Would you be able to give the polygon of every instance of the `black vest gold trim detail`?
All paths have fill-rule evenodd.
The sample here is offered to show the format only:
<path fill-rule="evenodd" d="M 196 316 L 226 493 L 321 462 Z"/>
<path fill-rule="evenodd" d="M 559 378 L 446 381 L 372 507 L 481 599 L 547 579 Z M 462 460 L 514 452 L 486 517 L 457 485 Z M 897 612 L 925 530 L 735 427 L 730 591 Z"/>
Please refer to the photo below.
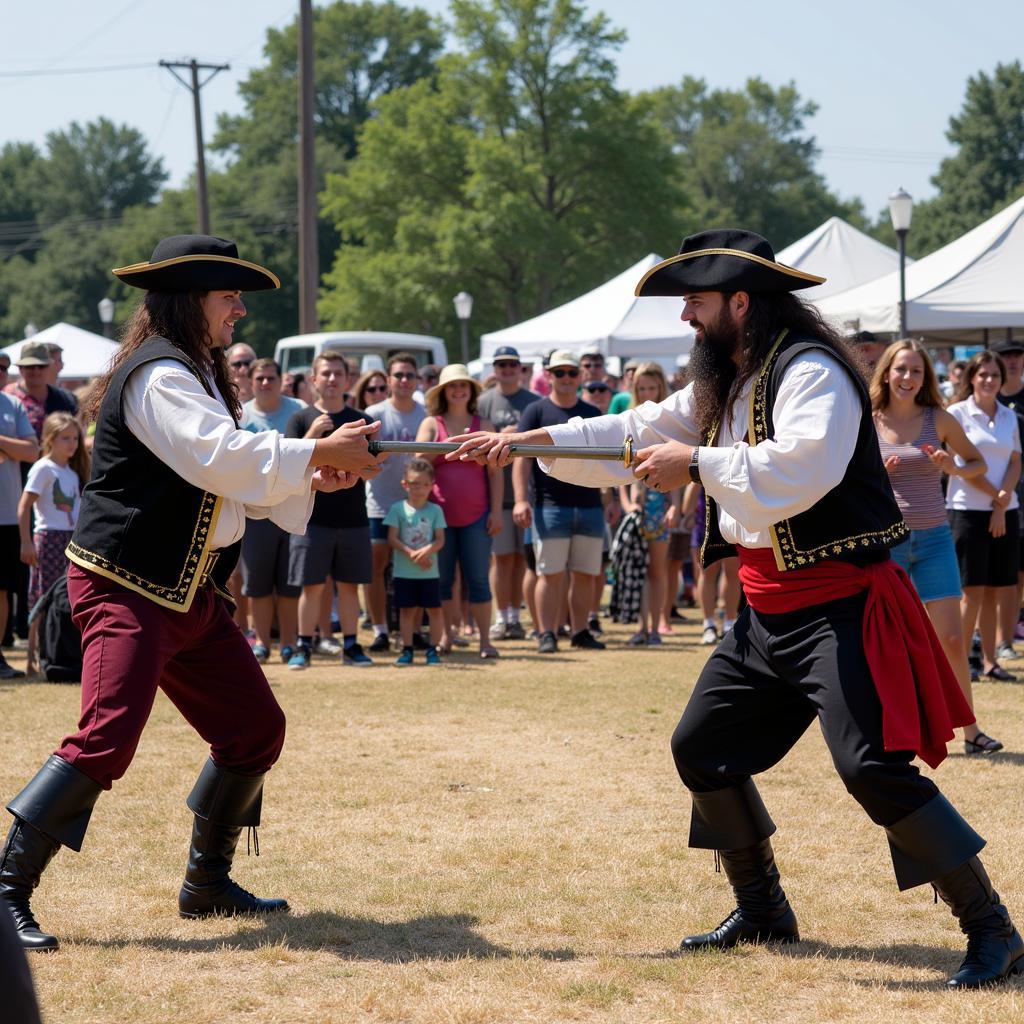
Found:
<path fill-rule="evenodd" d="M 211 397 L 216 397 L 202 371 L 187 355 L 164 338 L 149 338 L 115 373 L 101 407 L 95 437 L 92 479 L 84 490 L 78 525 L 66 551 L 69 560 L 82 568 L 105 577 L 169 609 L 187 613 L 198 590 L 210 580 L 220 594 L 237 556 L 237 544 L 221 552 L 210 550 L 223 498 L 187 483 L 130 433 L 123 417 L 123 389 L 131 373 L 142 364 L 169 357 L 185 365 Z M 216 579 L 211 575 L 217 565 Z"/>
<path fill-rule="evenodd" d="M 905 540 L 909 533 L 894 498 L 878 451 L 867 391 L 857 372 L 840 354 L 812 339 L 789 339 L 784 329 L 775 341 L 751 389 L 748 412 L 748 444 L 757 445 L 773 437 L 772 408 L 781 378 L 778 361 L 788 352 L 821 349 L 839 360 L 850 373 L 862 402 L 862 418 L 857 447 L 843 480 L 814 507 L 769 527 L 777 567 L 781 571 L 805 568 L 827 559 L 864 561 Z M 700 552 L 702 566 L 736 554 L 735 546 L 725 543 L 718 526 L 717 503 L 706 493 L 705 539 Z M 717 423 L 708 434 L 707 444 L 713 444 L 719 431 Z"/>

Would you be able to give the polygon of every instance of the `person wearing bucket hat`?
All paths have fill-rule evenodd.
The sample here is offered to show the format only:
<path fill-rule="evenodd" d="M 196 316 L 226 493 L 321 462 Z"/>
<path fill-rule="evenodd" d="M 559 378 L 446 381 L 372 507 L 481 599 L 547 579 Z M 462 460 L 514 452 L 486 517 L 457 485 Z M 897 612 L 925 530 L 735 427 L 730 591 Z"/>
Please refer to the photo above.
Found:
<path fill-rule="evenodd" d="M 259 899 L 231 880 L 230 871 L 241 829 L 259 825 L 265 775 L 279 755 L 284 740 L 284 716 L 246 640 L 233 622 L 224 585 L 234 566 L 246 516 L 269 518 L 289 531 L 304 531 L 315 490 L 337 490 L 377 471 L 365 438 L 376 426 L 354 422 L 319 440 L 291 440 L 274 431 L 251 433 L 238 427 L 239 407 L 222 351 L 231 344 L 236 322 L 246 314 L 242 290 L 276 288 L 279 282 L 271 272 L 239 258 L 234 242 L 190 234 L 161 240 L 149 262 L 115 270 L 115 275 L 146 292 L 129 320 L 120 349 L 89 397 L 96 422 L 92 476 L 82 495 L 79 520 L 69 547 L 68 594 L 83 646 L 80 723 L 7 807 L 15 818 L 0 858 L 0 900 L 9 908 L 26 949 L 56 949 L 59 940 L 39 927 L 29 901 L 49 860 L 64 846 L 80 851 L 95 802 L 129 767 L 159 687 L 210 745 L 210 754 L 186 803 L 193 813 L 191 849 L 177 907 L 183 918 L 287 911 L 286 901 Z"/>
<path fill-rule="evenodd" d="M 741 942 L 788 943 L 800 938 L 796 918 L 784 894 L 769 837 L 777 830 L 752 779 L 781 760 L 816 717 L 844 786 L 886 834 L 899 889 L 931 883 L 968 935 L 967 954 L 948 986 L 975 989 L 1024 970 L 1024 944 L 977 856 L 985 842 L 912 762 L 916 754 L 934 768 L 943 760 L 954 729 L 973 718 L 914 588 L 889 557 L 889 549 L 908 535 L 880 458 L 867 388 L 845 343 L 818 313 L 791 293 L 823 279 L 778 263 L 768 240 L 750 231 L 723 228 L 685 238 L 679 254 L 650 269 L 637 285 L 636 295 L 678 295 L 683 301 L 682 318 L 696 329 L 688 386 L 665 400 L 597 419 L 578 420 L 525 434 L 470 437 L 451 457 L 505 463 L 509 444 L 619 445 L 630 435 L 637 448 L 633 472 L 615 464 L 554 459 L 545 468 L 561 480 L 603 487 L 636 476 L 662 491 L 692 480 L 704 486 L 708 512 L 702 564 L 738 554 L 748 606 L 706 663 L 671 741 L 676 768 L 692 797 L 689 846 L 717 851 L 738 906 L 715 930 L 683 939 L 682 950 L 732 947 Z"/>

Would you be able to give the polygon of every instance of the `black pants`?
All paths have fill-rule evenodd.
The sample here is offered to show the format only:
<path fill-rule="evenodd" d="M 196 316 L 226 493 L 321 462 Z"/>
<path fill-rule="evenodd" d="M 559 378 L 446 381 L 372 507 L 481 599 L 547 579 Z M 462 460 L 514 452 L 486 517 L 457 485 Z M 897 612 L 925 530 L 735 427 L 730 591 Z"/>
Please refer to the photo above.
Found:
<path fill-rule="evenodd" d="M 672 739 L 672 751 L 680 778 L 696 794 L 740 786 L 780 761 L 817 717 L 837 771 L 846 787 L 875 823 L 887 828 L 905 818 L 939 795 L 936 786 L 916 769 L 911 751 L 885 751 L 882 739 L 880 702 L 863 652 L 862 627 L 865 595 L 856 596 L 786 614 L 764 615 L 747 608 L 707 662 Z"/>

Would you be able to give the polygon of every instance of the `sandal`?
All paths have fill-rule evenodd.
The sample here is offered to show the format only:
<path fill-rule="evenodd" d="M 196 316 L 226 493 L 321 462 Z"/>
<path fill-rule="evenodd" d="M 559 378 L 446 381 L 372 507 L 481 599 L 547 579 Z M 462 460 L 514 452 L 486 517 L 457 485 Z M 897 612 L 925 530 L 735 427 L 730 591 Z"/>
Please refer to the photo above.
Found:
<path fill-rule="evenodd" d="M 979 731 L 976 735 L 974 740 L 969 740 L 965 739 L 965 754 L 969 756 L 978 755 L 991 754 L 1003 749 L 1003 744 L 999 741 L 989 736 L 983 732 Z"/>
<path fill-rule="evenodd" d="M 984 678 L 1009 682 L 1016 681 L 1016 676 L 1012 674 L 997 664 L 991 668 L 984 672 Z"/>
<path fill-rule="evenodd" d="M 495 648 L 491 646 L 481 648 L 479 655 L 482 660 L 496 659 L 500 656 L 500 652 Z"/>

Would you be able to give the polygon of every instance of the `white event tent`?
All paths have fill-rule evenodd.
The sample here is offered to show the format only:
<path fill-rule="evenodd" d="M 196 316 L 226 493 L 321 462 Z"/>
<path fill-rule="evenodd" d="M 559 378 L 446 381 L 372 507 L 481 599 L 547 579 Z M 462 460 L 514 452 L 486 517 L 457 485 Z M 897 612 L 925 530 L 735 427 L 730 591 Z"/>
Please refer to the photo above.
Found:
<path fill-rule="evenodd" d="M 60 374 L 60 380 L 86 380 L 100 375 L 106 370 L 114 354 L 120 348 L 116 342 L 64 322 L 59 322 L 25 340 L 6 347 L 1 351 L 10 356 L 13 365 L 19 357 L 22 345 L 29 343 L 55 343 L 62 348 L 63 369 Z M 12 365 L 12 374 L 16 371 Z"/>
<path fill-rule="evenodd" d="M 992 329 L 1024 328 L 1024 196 L 971 231 L 920 260 L 906 270 L 907 329 L 911 334 L 930 336 L 935 340 L 982 340 L 982 332 Z M 879 333 L 897 333 L 899 328 L 899 270 L 879 279 L 816 302 L 821 312 L 840 325 L 857 321 L 859 328 Z"/>
<path fill-rule="evenodd" d="M 873 280 L 898 269 L 898 252 L 863 233 L 839 217 L 831 217 L 817 228 L 777 253 L 775 258 L 783 264 L 826 278 L 826 283 L 798 291 L 801 298 L 814 302 Z"/>
<path fill-rule="evenodd" d="M 647 270 L 661 261 L 661 257 L 652 253 L 615 277 L 591 291 L 541 315 L 502 330 L 485 334 L 481 337 L 481 359 L 489 363 L 496 348 L 502 345 L 513 345 L 525 360 L 542 357 L 553 349 L 566 348 L 578 351 L 585 346 L 593 346 L 608 356 L 635 357 L 659 357 L 670 362 L 674 357 L 690 352 L 695 332 L 680 320 L 683 302 L 677 297 L 635 298 L 634 289 Z"/>

